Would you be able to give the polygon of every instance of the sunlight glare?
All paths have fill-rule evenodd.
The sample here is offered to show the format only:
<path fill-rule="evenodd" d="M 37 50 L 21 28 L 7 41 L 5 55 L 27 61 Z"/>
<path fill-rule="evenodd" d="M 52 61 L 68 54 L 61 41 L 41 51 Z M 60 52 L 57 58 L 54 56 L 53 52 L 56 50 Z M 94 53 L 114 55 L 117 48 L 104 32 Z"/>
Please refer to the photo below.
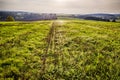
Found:
<path fill-rule="evenodd" d="M 60 3 L 64 3 L 68 0 L 56 0 L 56 2 Z"/>
<path fill-rule="evenodd" d="M 64 21 L 60 20 L 57 21 L 59 25 L 63 25 L 64 23 Z"/>

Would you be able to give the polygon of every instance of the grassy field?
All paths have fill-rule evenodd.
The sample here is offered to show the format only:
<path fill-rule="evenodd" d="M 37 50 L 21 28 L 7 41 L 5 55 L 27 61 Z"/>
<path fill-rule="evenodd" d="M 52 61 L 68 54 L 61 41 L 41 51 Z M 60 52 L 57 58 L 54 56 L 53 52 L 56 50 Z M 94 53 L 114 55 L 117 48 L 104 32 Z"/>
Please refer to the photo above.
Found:
<path fill-rule="evenodd" d="M 0 22 L 0 80 L 120 80 L 120 23 L 106 22 L 95 21 L 79 20 L 75 19 L 77 20 L 67 20 L 49 21 L 27 22 Z"/>

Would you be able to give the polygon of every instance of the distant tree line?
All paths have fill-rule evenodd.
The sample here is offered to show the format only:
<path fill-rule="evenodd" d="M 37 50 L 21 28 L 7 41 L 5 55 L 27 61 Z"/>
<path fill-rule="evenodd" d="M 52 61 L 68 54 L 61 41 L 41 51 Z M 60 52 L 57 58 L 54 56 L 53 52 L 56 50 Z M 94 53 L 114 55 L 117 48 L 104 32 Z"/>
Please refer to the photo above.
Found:
<path fill-rule="evenodd" d="M 83 18 L 87 20 L 92 20 L 101 21 L 114 22 L 116 22 L 116 19 L 109 19 L 105 18 L 107 19 L 103 18 L 93 17 L 85 17 L 87 18 Z"/>
<path fill-rule="evenodd" d="M 0 11 L 0 19 L 1 21 L 6 21 L 6 19 L 7 19 L 7 22 L 9 19 L 6 18 L 10 18 L 10 16 L 15 19 L 14 20 L 16 20 L 16 21 L 38 21 L 38 20 L 54 20 L 57 19 L 57 17 L 56 14 L 46 14 L 46 13 L 43 13 L 43 14 L 38 14 L 38 13 L 29 13 L 29 12 L 12 12 L 12 11 L 11 12 L 10 11 Z M 9 17 L 8 17 L 9 16 Z"/>
<path fill-rule="evenodd" d="M 120 16 L 120 14 L 87 14 L 85 15 L 73 15 L 72 17 L 81 19 L 90 20 L 103 21 L 112 22 L 116 22 L 116 21 Z"/>

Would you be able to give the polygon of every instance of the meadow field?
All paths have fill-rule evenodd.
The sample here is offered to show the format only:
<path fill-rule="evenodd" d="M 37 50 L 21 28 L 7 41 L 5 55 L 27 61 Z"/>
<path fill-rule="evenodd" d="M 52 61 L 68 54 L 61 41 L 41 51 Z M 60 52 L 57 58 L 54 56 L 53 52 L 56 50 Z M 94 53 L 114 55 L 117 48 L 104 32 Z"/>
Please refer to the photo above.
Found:
<path fill-rule="evenodd" d="M 71 19 L 72 20 L 59 20 L 28 22 L 0 22 L 0 80 L 120 80 L 120 23 L 114 22 L 107 22 L 95 21 Z"/>

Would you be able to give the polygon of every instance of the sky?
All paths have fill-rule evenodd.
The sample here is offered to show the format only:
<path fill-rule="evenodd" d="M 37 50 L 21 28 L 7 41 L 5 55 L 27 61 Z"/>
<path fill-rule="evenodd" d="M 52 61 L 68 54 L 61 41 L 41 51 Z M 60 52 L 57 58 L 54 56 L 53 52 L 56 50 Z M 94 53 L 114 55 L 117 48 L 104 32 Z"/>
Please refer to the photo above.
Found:
<path fill-rule="evenodd" d="M 30 12 L 45 13 L 59 13 L 74 14 L 79 14 L 94 13 L 120 13 L 120 0 L 0 0 L 0 10 L 5 11 L 3 10 L 8 11 L 26 11 Z"/>

